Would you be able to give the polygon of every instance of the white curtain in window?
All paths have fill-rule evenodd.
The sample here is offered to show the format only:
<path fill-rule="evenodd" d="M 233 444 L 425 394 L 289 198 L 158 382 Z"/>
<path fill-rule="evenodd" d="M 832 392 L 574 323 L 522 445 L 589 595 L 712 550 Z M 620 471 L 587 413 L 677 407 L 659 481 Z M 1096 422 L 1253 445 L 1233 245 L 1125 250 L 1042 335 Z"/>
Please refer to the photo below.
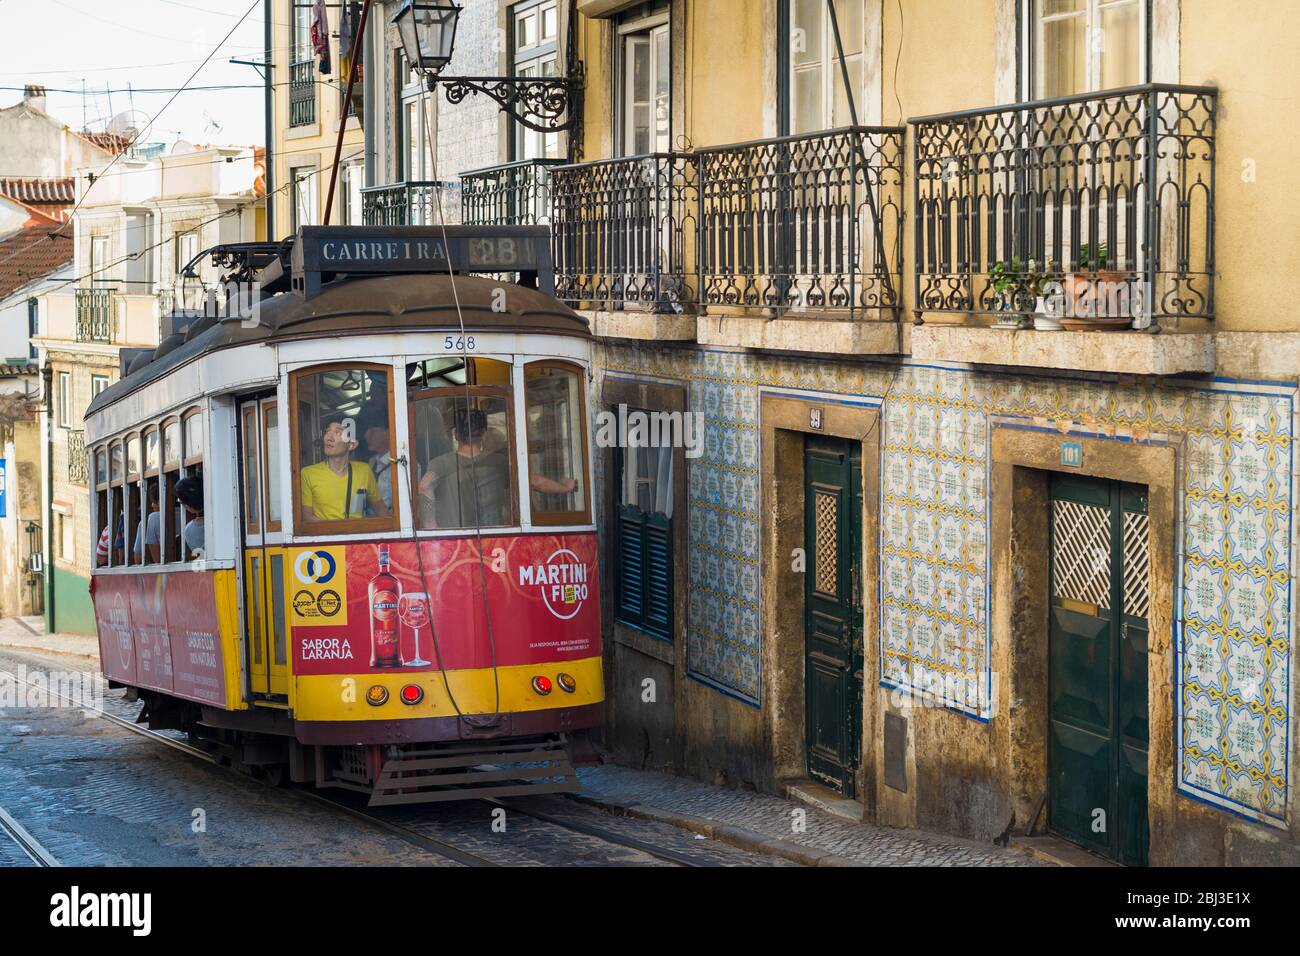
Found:
<path fill-rule="evenodd" d="M 669 447 L 656 448 L 630 448 L 625 450 L 622 503 L 638 507 L 646 513 L 662 513 L 668 518 L 672 517 L 673 506 L 672 487 L 672 469 L 673 449 Z"/>

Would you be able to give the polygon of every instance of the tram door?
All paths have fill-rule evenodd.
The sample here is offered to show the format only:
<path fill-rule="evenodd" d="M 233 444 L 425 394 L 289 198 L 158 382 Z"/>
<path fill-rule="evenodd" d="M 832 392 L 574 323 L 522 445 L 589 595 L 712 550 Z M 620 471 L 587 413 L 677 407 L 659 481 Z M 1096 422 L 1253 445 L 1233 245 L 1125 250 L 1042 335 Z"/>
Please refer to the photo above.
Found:
<path fill-rule="evenodd" d="M 281 520 L 281 494 L 278 464 L 283 453 L 283 436 L 275 397 L 262 396 L 242 401 L 239 408 L 239 431 L 243 511 L 244 613 L 251 692 L 255 696 L 282 697 L 288 694 L 288 651 L 283 539 Z"/>

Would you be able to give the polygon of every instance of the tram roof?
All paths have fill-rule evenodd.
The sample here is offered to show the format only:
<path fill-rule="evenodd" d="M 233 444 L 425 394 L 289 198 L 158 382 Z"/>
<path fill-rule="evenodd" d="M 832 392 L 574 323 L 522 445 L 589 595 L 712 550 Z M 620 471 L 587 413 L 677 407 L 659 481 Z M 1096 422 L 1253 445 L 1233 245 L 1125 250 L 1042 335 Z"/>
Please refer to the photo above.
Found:
<path fill-rule="evenodd" d="M 155 350 L 151 360 L 101 392 L 91 403 L 86 414 L 92 414 L 206 354 L 241 345 L 392 332 L 459 330 L 462 319 L 466 330 L 556 334 L 591 338 L 587 320 L 550 296 L 522 286 L 509 285 L 502 312 L 492 307 L 500 304 L 501 280 L 467 275 L 412 273 L 407 274 L 344 278 L 326 284 L 310 299 L 288 291 L 259 301 L 259 322 L 248 326 L 237 317 L 197 319 L 189 334 L 168 336 Z"/>

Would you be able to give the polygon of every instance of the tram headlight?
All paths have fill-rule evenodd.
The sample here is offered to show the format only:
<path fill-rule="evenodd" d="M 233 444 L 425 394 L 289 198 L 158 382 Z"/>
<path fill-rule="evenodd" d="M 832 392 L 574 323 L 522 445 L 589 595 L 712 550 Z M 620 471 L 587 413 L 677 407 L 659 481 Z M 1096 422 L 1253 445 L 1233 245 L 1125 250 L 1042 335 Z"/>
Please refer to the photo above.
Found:
<path fill-rule="evenodd" d="M 418 684 L 407 684 L 402 687 L 400 693 L 400 697 L 403 703 L 409 705 L 414 705 L 419 703 L 424 698 L 424 691 Z"/>
<path fill-rule="evenodd" d="M 532 688 L 538 695 L 545 696 L 550 694 L 552 690 L 552 682 L 547 676 L 539 675 L 532 678 Z"/>
<path fill-rule="evenodd" d="M 561 672 L 557 676 L 557 683 L 561 690 L 571 694 L 576 691 L 576 680 L 569 674 Z"/>
<path fill-rule="evenodd" d="M 368 688 L 366 695 L 367 703 L 373 706 L 380 706 L 387 702 L 389 698 L 389 692 L 387 688 L 382 685 L 377 684 Z"/>

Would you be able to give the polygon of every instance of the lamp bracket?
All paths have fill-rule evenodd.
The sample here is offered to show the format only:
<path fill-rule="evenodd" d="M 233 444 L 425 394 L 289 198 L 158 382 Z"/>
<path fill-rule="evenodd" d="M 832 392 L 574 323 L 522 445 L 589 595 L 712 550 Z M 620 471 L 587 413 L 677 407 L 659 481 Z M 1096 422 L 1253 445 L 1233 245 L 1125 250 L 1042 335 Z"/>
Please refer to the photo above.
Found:
<path fill-rule="evenodd" d="M 438 84 L 443 85 L 447 101 L 457 105 L 471 95 L 484 94 L 496 102 L 502 110 L 526 127 L 544 133 L 567 131 L 575 128 L 581 119 L 578 107 L 583 86 L 582 64 L 578 64 L 567 76 L 544 77 L 429 76 L 428 83 L 431 92 Z"/>

